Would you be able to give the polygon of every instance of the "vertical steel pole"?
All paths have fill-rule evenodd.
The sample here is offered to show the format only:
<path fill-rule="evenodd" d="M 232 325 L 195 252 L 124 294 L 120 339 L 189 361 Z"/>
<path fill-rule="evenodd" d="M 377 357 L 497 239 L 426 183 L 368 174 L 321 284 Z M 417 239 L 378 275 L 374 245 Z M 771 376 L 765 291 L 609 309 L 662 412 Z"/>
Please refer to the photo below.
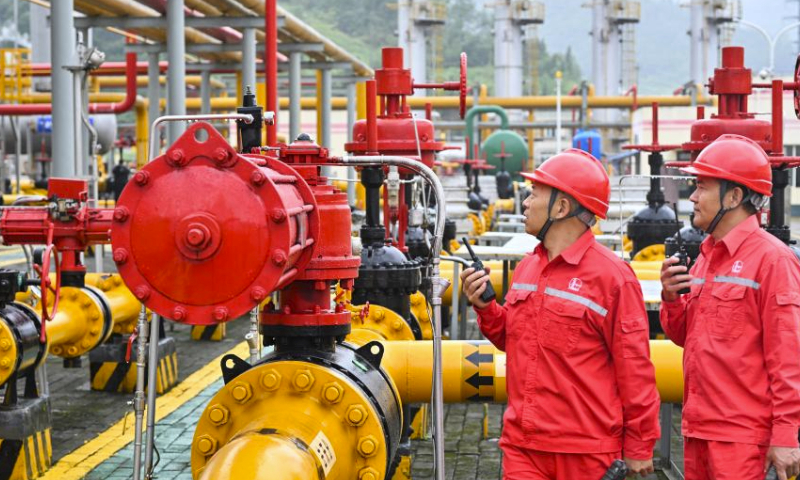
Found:
<path fill-rule="evenodd" d="M 301 65 L 302 53 L 293 51 L 290 55 L 289 82 L 289 97 L 290 129 L 288 142 L 292 142 L 301 132 Z"/>
<path fill-rule="evenodd" d="M 75 177 L 75 168 L 76 120 L 73 113 L 78 107 L 73 105 L 74 91 L 74 79 L 72 73 L 63 67 L 76 65 L 75 34 L 73 15 L 74 5 L 74 0 L 60 0 L 51 3 L 51 40 L 52 62 L 51 76 L 52 82 L 52 151 L 59 154 L 55 156 L 51 170 L 52 177 Z"/>
<path fill-rule="evenodd" d="M 148 54 L 148 98 L 149 102 L 148 107 L 148 119 L 150 123 L 160 116 L 160 101 L 161 95 L 160 80 L 159 57 L 158 53 L 153 52 Z"/>
<path fill-rule="evenodd" d="M 169 115 L 186 115 L 185 64 L 185 35 L 184 0 L 167 0 L 167 43 L 168 65 L 168 86 L 167 107 Z M 183 122 L 171 122 L 167 125 L 168 131 L 168 144 L 172 145 L 185 130 L 186 126 Z"/>
<path fill-rule="evenodd" d="M 321 98 L 320 125 L 321 135 L 319 139 L 319 144 L 324 147 L 330 149 L 331 147 L 331 121 L 332 99 L 332 72 L 330 68 L 325 68 L 320 71 L 321 75 Z M 332 174 L 332 167 L 322 167 L 321 172 L 323 176 L 330 177 Z"/>
<path fill-rule="evenodd" d="M 211 113 L 211 84 L 210 80 L 211 72 L 208 70 L 203 70 L 201 73 L 201 86 L 200 90 L 201 102 L 201 114 L 207 115 Z"/>
<path fill-rule="evenodd" d="M 242 49 L 242 73 L 241 77 L 242 81 L 241 88 L 242 93 L 246 90 L 245 86 L 250 86 L 255 93 L 256 89 L 256 42 L 255 29 L 248 28 L 243 30 Z"/>

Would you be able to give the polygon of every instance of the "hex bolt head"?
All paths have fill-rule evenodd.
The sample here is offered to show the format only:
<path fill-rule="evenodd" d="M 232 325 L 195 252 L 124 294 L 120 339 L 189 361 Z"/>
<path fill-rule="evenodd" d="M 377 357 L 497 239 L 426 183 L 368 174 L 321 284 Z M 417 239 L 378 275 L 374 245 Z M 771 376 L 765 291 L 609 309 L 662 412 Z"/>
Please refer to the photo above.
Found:
<path fill-rule="evenodd" d="M 271 215 L 271 219 L 276 223 L 281 223 L 286 220 L 286 213 L 284 210 L 275 208 L 272 212 Z"/>
<path fill-rule="evenodd" d="M 0 340 L 0 350 L 6 351 L 10 350 L 11 346 L 11 342 L 7 339 L 2 339 L 4 340 Z"/>
<path fill-rule="evenodd" d="M 380 473 L 375 469 L 371 467 L 366 467 L 359 470 L 358 475 L 358 480 L 380 480 Z"/>
<path fill-rule="evenodd" d="M 195 442 L 195 446 L 200 453 L 207 456 L 212 454 L 216 451 L 217 447 L 217 440 L 209 435 L 201 435 Z"/>
<path fill-rule="evenodd" d="M 272 258 L 272 262 L 277 266 L 281 267 L 286 264 L 287 258 L 286 254 L 283 250 L 279 249 L 273 253 Z"/>
<path fill-rule="evenodd" d="M 267 293 L 265 289 L 260 287 L 255 287 L 251 289 L 251 299 L 257 302 L 261 302 L 267 295 Z"/>
<path fill-rule="evenodd" d="M 167 155 L 168 160 L 172 162 L 177 164 L 181 164 L 184 159 L 184 153 L 182 149 L 177 148 L 169 151 Z"/>
<path fill-rule="evenodd" d="M 224 162 L 224 161 L 228 160 L 229 156 L 229 151 L 221 147 L 217 147 L 213 152 L 213 156 L 214 160 L 220 163 Z"/>
<path fill-rule="evenodd" d="M 385 318 L 385 314 L 383 310 L 381 309 L 376 309 L 374 312 L 374 319 L 379 322 L 383 320 Z"/>
<path fill-rule="evenodd" d="M 141 301 L 143 301 L 150 297 L 150 288 L 146 286 L 142 285 L 140 285 L 134 289 L 134 293 L 135 297 Z"/>
<path fill-rule="evenodd" d="M 128 208 L 123 206 L 121 206 L 114 209 L 113 216 L 114 220 L 120 223 L 124 222 L 130 217 L 130 212 Z"/>
<path fill-rule="evenodd" d="M 4 358 L 0 359 L 0 368 L 4 369 L 8 369 L 11 365 L 11 360 L 7 357 L 2 357 Z"/>
<path fill-rule="evenodd" d="M 258 170 L 255 170 L 250 176 L 250 182 L 255 186 L 260 186 L 264 184 L 266 180 L 266 175 L 262 172 Z"/>
<path fill-rule="evenodd" d="M 176 306 L 173 310 L 172 315 L 172 319 L 177 321 L 181 321 L 185 320 L 188 312 L 187 312 L 186 308 L 185 308 L 181 306 Z"/>
<path fill-rule="evenodd" d="M 140 186 L 145 186 L 149 181 L 150 176 L 149 172 L 145 171 L 139 171 L 134 175 L 133 179 L 136 184 Z"/>
<path fill-rule="evenodd" d="M 304 392 L 310 390 L 315 380 L 313 375 L 310 370 L 306 369 L 299 369 L 294 373 L 292 381 L 294 388 L 299 391 Z"/>
<path fill-rule="evenodd" d="M 363 425 L 366 421 L 369 415 L 366 409 L 360 404 L 353 404 L 355 405 L 350 405 L 346 411 L 345 416 L 347 421 L 351 426 L 356 427 Z"/>
<path fill-rule="evenodd" d="M 341 401 L 344 394 L 344 389 L 339 382 L 329 382 L 324 385 L 322 389 L 322 396 L 324 400 L 331 404 L 335 404 Z"/>
<path fill-rule="evenodd" d="M 252 396 L 252 388 L 250 384 L 243 381 L 239 381 L 234 383 L 230 391 L 231 395 L 238 403 L 242 404 L 247 402 Z"/>
<path fill-rule="evenodd" d="M 281 382 L 281 374 L 277 370 L 273 369 L 269 369 L 261 376 L 260 381 L 263 388 L 268 391 L 274 391 L 280 388 Z"/>
<path fill-rule="evenodd" d="M 225 307 L 216 307 L 214 310 L 213 315 L 213 319 L 219 322 L 223 322 L 227 320 L 228 318 L 229 313 L 227 308 Z"/>
<path fill-rule="evenodd" d="M 124 264 L 128 259 L 128 253 L 126 249 L 122 248 L 116 248 L 113 253 L 113 259 L 115 263 L 120 264 Z"/>
<path fill-rule="evenodd" d="M 403 323 L 401 320 L 398 319 L 394 321 L 392 326 L 395 331 L 399 331 L 402 329 Z"/>
<path fill-rule="evenodd" d="M 378 450 L 378 442 L 373 435 L 367 435 L 361 437 L 358 442 L 357 448 L 358 452 L 361 456 L 365 458 L 369 458 L 377 454 Z"/>
<path fill-rule="evenodd" d="M 208 413 L 208 417 L 211 422 L 215 425 L 220 426 L 226 424 L 228 421 L 230 412 L 225 406 L 220 404 L 215 404 L 217 405 L 212 406 Z"/>

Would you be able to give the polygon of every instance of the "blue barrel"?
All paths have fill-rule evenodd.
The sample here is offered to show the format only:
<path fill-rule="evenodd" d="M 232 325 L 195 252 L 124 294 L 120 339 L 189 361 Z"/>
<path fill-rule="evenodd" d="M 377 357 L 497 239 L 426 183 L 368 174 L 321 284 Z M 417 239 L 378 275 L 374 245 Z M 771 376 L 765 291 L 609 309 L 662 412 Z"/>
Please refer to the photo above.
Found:
<path fill-rule="evenodd" d="M 585 151 L 591 154 L 599 160 L 601 157 L 602 138 L 600 134 L 597 130 L 591 129 L 585 130 L 579 129 L 577 134 L 573 138 L 572 146 Z"/>

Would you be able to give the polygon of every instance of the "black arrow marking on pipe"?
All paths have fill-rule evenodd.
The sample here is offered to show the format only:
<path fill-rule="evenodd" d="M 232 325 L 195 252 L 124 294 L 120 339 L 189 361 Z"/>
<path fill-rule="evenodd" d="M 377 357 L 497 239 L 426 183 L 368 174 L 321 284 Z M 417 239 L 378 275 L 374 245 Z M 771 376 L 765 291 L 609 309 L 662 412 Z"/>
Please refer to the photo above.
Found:
<path fill-rule="evenodd" d="M 466 398 L 468 402 L 474 402 L 481 402 L 479 403 L 493 402 L 494 398 L 491 396 L 482 396 L 477 394 Z"/>
<path fill-rule="evenodd" d="M 464 381 L 467 383 L 477 389 L 481 386 L 494 386 L 494 378 L 491 376 L 482 376 L 478 373 L 476 373 Z"/>
<path fill-rule="evenodd" d="M 493 363 L 494 359 L 494 355 L 491 353 L 485 354 L 481 354 L 478 350 L 472 353 L 465 357 L 465 359 L 477 367 L 480 363 Z"/>

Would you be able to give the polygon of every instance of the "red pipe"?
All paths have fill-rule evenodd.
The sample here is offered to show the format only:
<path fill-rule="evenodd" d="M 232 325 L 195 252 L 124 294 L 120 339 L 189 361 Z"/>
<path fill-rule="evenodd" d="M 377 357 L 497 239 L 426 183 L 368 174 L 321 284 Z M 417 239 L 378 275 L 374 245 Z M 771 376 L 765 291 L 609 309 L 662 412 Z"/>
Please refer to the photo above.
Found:
<path fill-rule="evenodd" d="M 367 151 L 369 155 L 374 155 L 378 154 L 378 140 L 377 123 L 376 100 L 376 84 L 375 80 L 368 80 L 366 83 L 366 93 L 367 97 L 366 102 L 366 111 L 367 137 Z"/>
<path fill-rule="evenodd" d="M 782 80 L 777 79 L 772 81 L 772 150 L 771 154 L 782 156 L 784 155 L 783 138 L 783 90 L 784 86 Z"/>
<path fill-rule="evenodd" d="M 136 86 L 136 71 L 137 59 L 135 53 L 130 52 L 126 54 L 126 96 L 121 103 L 99 103 L 89 104 L 89 113 L 121 113 L 130 110 L 134 105 L 137 93 Z M 44 115 L 52 113 L 52 103 L 47 104 L 8 104 L 0 105 L 0 115 L 7 116 Z"/>
<path fill-rule="evenodd" d="M 266 0 L 265 5 L 265 68 L 267 99 L 267 111 L 274 112 L 274 119 L 272 123 L 267 125 L 267 145 L 271 146 L 277 144 L 277 136 L 279 105 L 278 91 L 277 87 L 278 79 L 278 46 L 277 23 L 277 0 Z"/>
<path fill-rule="evenodd" d="M 134 106 L 137 94 L 136 53 L 130 52 L 126 54 L 126 96 L 120 103 L 90 103 L 88 106 L 89 113 L 110 113 L 117 114 L 125 112 L 129 110 Z"/>

